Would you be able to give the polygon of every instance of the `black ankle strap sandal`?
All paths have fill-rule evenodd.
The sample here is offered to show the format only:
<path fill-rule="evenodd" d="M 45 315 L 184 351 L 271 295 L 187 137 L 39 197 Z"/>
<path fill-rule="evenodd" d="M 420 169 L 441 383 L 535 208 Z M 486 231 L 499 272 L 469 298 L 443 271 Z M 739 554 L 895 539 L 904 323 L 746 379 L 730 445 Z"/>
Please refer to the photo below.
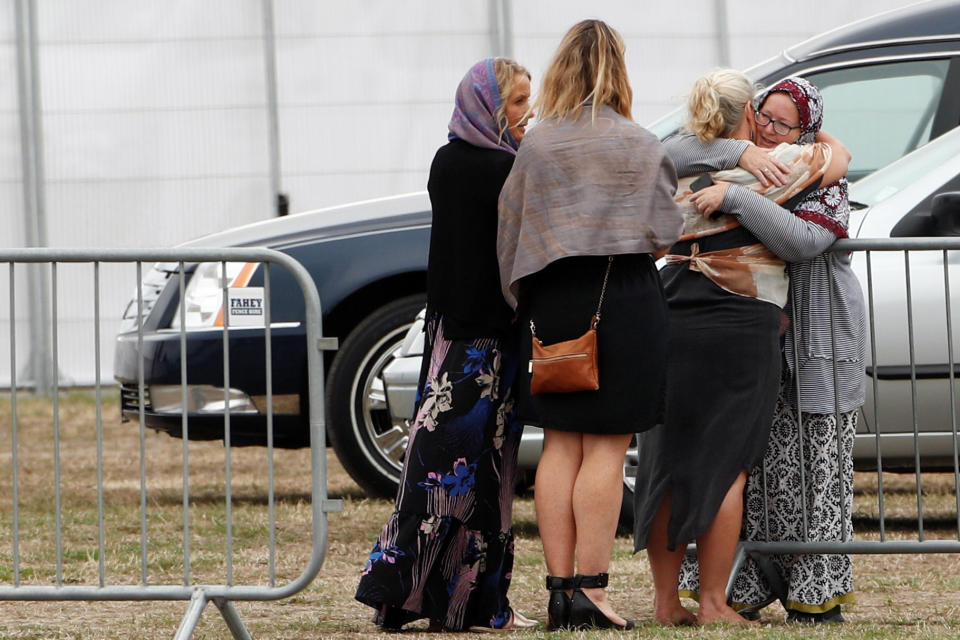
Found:
<path fill-rule="evenodd" d="M 574 577 L 560 577 L 547 575 L 545 581 L 546 585 L 545 585 L 548 590 L 572 590 L 574 587 Z"/>
<path fill-rule="evenodd" d="M 546 588 L 550 590 L 550 597 L 548 603 L 548 619 L 547 630 L 569 629 L 569 623 L 571 603 L 571 599 L 566 592 L 574 589 L 574 577 L 560 577 L 547 575 L 545 580 Z"/>
<path fill-rule="evenodd" d="M 617 624 L 608 618 L 589 598 L 581 589 L 605 588 L 608 584 L 609 576 L 606 572 L 594 575 L 586 575 L 578 574 L 574 576 L 574 593 L 570 601 L 569 618 L 569 628 L 583 630 L 590 629 L 608 629 L 631 630 L 635 625 L 632 620 L 625 619 L 625 625 Z"/>
<path fill-rule="evenodd" d="M 573 577 L 574 584 L 574 588 L 582 589 L 583 588 L 607 588 L 609 577 L 609 573 L 600 573 L 593 575 L 586 575 L 578 574 Z"/>

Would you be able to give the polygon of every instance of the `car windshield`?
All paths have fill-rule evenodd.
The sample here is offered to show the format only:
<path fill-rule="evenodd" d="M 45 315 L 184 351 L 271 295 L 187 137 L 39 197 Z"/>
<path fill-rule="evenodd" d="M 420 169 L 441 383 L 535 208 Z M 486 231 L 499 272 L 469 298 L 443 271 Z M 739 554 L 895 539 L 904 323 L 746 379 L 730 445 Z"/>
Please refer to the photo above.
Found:
<path fill-rule="evenodd" d="M 889 198 L 935 170 L 947 164 L 960 164 L 960 127 L 957 127 L 913 152 L 852 184 L 850 188 L 850 200 L 870 207 Z"/>
<path fill-rule="evenodd" d="M 884 167 L 910 152 L 923 146 L 935 136 L 933 126 L 941 102 L 950 63 L 949 58 L 932 60 L 886 61 L 869 65 L 853 66 L 804 74 L 821 90 L 824 105 L 823 129 L 837 136 L 852 153 L 847 176 L 852 183 Z"/>

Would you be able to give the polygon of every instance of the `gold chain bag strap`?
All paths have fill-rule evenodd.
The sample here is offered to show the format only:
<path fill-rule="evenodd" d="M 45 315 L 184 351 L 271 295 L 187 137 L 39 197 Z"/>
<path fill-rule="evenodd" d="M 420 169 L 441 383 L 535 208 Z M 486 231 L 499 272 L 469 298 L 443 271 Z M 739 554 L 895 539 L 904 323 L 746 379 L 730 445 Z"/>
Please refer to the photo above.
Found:
<path fill-rule="evenodd" d="M 532 337 L 532 358 L 529 364 L 531 376 L 531 394 L 552 393 L 563 393 L 595 390 L 599 389 L 599 380 L 597 338 L 597 329 L 599 325 L 602 307 L 613 257 L 609 256 L 596 313 L 592 316 L 587 332 L 577 338 L 549 345 L 545 345 L 536 337 L 534 319 L 529 320 Z"/>

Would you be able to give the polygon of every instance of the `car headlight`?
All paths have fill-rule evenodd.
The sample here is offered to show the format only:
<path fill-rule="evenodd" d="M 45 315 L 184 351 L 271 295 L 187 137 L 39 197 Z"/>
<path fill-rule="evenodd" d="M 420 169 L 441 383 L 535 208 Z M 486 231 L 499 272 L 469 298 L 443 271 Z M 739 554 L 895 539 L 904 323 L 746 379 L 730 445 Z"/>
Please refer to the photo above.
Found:
<path fill-rule="evenodd" d="M 178 273 L 179 265 L 175 262 L 158 262 L 144 274 L 139 290 L 135 289 L 122 316 L 120 332 L 125 333 L 136 330 L 140 317 L 145 318 L 149 315 L 170 277 Z M 138 297 L 141 297 L 142 304 L 138 303 Z M 143 316 L 138 316 L 139 312 Z"/>
<path fill-rule="evenodd" d="M 223 287 L 243 287 L 247 285 L 259 264 L 255 262 L 227 262 L 225 278 L 223 272 L 223 262 L 205 262 L 198 264 L 185 288 L 183 302 L 185 306 L 185 328 L 206 328 L 223 325 Z M 171 322 L 171 328 L 180 329 L 180 310 L 179 304 Z"/>

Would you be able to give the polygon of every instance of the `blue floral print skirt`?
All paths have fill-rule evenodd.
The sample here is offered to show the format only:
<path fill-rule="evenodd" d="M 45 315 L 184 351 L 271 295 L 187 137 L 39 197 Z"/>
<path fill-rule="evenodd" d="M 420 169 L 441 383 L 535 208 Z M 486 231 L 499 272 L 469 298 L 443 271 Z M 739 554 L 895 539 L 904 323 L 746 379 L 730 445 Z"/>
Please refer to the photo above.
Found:
<path fill-rule="evenodd" d="M 377 609 L 373 620 L 386 628 L 397 628 L 420 617 L 439 622 L 447 629 L 460 630 L 475 626 L 500 628 L 511 619 L 507 595 L 513 564 L 512 506 L 517 462 L 517 451 L 522 430 L 511 391 L 518 365 L 518 353 L 512 339 L 446 340 L 443 334 L 443 318 L 435 317 L 428 321 L 424 365 L 420 379 L 417 414 L 411 429 L 394 512 L 383 528 L 366 564 L 356 594 L 356 599 Z"/>

